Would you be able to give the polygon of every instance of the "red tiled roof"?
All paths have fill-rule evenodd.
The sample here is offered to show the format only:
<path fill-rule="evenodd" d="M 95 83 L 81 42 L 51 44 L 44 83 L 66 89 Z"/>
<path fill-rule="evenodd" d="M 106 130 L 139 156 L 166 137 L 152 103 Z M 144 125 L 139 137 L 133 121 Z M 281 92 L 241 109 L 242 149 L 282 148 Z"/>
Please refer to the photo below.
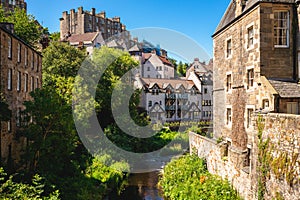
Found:
<path fill-rule="evenodd" d="M 72 35 L 66 40 L 69 41 L 71 43 L 87 42 L 91 42 L 96 38 L 99 33 L 100 32 L 89 32 L 91 33 L 77 34 Z"/>
<path fill-rule="evenodd" d="M 160 60 L 165 64 L 170 66 L 174 66 L 173 65 L 167 58 L 160 56 L 159 55 Z"/>

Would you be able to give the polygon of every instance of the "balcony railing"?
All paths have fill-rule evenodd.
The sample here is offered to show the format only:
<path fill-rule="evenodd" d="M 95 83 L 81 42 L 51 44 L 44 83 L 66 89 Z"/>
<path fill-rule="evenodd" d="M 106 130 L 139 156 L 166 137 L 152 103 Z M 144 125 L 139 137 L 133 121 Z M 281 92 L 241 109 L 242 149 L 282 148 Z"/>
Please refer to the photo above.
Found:
<path fill-rule="evenodd" d="M 166 98 L 169 99 L 176 99 L 176 94 L 166 94 Z"/>

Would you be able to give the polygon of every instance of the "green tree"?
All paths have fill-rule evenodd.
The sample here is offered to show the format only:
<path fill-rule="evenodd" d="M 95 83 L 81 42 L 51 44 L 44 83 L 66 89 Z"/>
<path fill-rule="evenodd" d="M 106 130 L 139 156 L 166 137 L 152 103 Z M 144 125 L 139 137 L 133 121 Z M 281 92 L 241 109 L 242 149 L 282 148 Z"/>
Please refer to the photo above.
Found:
<path fill-rule="evenodd" d="M 0 8 L 0 22 L 6 22 L 13 23 L 14 25 L 14 32 L 17 36 L 21 38 L 27 43 L 33 46 L 35 46 L 39 40 L 41 38 L 43 29 L 42 28 L 37 22 L 34 16 L 26 13 L 27 12 L 23 9 L 15 8 L 15 10 L 9 14 L 5 14 L 2 8 Z"/>
<path fill-rule="evenodd" d="M 55 42 L 56 41 L 60 41 L 60 32 L 54 32 L 50 34 L 50 37 L 51 41 Z"/>
<path fill-rule="evenodd" d="M 7 121 L 11 119 L 11 114 L 12 116 L 11 110 L 10 110 L 8 105 L 5 101 L 1 93 L 0 94 L 0 166 L 2 163 L 2 157 L 1 159 L 2 151 L 2 131 L 1 133 L 2 127 L 2 121 Z M 1 89 L 1 85 L 0 87 Z"/>
<path fill-rule="evenodd" d="M 182 63 L 182 61 L 180 61 L 177 67 L 177 72 L 178 72 L 180 76 L 185 76 L 186 75 L 186 71 L 188 67 L 188 64 L 186 63 Z"/>
<path fill-rule="evenodd" d="M 19 183 L 13 181 L 13 176 L 9 176 L 7 179 L 7 175 L 4 171 L 3 168 L 0 168 L 0 199 L 9 200 L 29 199 L 34 200 L 58 200 L 59 198 L 59 194 L 58 190 L 57 190 L 53 192 L 48 196 L 43 194 L 44 192 L 44 186 L 45 186 L 42 182 L 42 178 L 38 175 L 34 175 L 32 179 L 31 184 Z"/>

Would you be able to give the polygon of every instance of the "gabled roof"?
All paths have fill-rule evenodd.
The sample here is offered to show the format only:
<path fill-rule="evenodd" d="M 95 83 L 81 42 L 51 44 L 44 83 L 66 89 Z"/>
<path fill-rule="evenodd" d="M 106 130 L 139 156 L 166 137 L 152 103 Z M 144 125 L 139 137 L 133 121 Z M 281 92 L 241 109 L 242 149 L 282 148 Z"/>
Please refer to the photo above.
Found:
<path fill-rule="evenodd" d="M 139 44 L 135 44 L 135 45 L 131 47 L 128 51 L 131 52 L 136 52 L 140 51 L 140 49 L 138 45 Z"/>
<path fill-rule="evenodd" d="M 235 13 L 237 6 L 236 0 L 231 0 L 231 1 L 218 26 L 217 27 L 213 36 L 214 36 L 230 24 L 236 19 L 240 17 L 249 11 L 254 6 L 260 2 L 270 2 L 270 3 L 274 2 L 279 3 L 277 2 L 288 3 L 295 3 L 295 0 L 246 0 L 245 2 L 246 4 L 242 12 L 239 16 L 236 16 L 236 11 Z"/>
<path fill-rule="evenodd" d="M 219 24 L 216 29 L 216 33 L 222 29 L 227 25 L 234 20 L 236 16 L 235 15 L 236 5 L 235 0 L 231 0 L 231 1 Z"/>
<path fill-rule="evenodd" d="M 145 78 L 141 78 L 141 80 L 143 84 L 146 88 L 151 88 L 155 85 L 157 85 L 161 88 L 159 89 L 165 89 L 169 86 L 170 86 L 175 89 L 182 85 L 185 89 L 190 88 L 191 88 L 195 85 L 193 81 L 178 79 L 161 79 Z"/>
<path fill-rule="evenodd" d="M 272 86 L 274 88 L 281 98 L 300 98 L 300 83 L 299 85 L 296 81 L 290 80 L 286 80 L 272 79 L 268 79 L 268 80 Z"/>
<path fill-rule="evenodd" d="M 81 42 L 86 43 L 92 43 L 96 38 L 99 34 L 99 32 L 88 32 L 90 33 L 78 34 L 74 34 L 67 38 L 67 42 L 68 41 L 71 43 L 77 43 Z"/>
<path fill-rule="evenodd" d="M 166 58 L 162 56 L 159 56 L 160 60 L 165 64 L 171 66 L 173 66 L 173 64 Z"/>

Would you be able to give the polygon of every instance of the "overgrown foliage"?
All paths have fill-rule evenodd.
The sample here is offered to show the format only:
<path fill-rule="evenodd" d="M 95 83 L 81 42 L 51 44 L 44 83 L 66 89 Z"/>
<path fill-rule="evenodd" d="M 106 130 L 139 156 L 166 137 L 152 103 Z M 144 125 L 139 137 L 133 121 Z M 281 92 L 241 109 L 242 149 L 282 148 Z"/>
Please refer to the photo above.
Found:
<path fill-rule="evenodd" d="M 192 155 L 187 155 L 177 159 L 173 160 L 165 166 L 161 179 L 160 177 L 159 185 L 162 189 L 166 197 L 172 200 L 187 200 L 185 199 L 194 200 L 204 199 L 208 200 L 211 199 L 236 200 L 241 199 L 237 193 L 230 184 L 227 180 L 223 180 L 219 177 L 211 174 L 207 171 L 206 164 L 205 160 L 201 159 L 196 156 Z"/>
<path fill-rule="evenodd" d="M 45 195 L 44 192 L 44 188 L 45 186 L 42 179 L 39 175 L 34 175 L 32 179 L 32 183 L 30 184 L 22 183 L 18 183 L 13 181 L 13 176 L 9 176 L 4 172 L 3 168 L 0 168 L 0 199 L 7 200 L 17 200 L 21 199 L 23 200 L 27 199 L 34 200 L 58 200 L 59 198 L 59 191 L 57 190 L 53 192 L 49 195 Z"/>

